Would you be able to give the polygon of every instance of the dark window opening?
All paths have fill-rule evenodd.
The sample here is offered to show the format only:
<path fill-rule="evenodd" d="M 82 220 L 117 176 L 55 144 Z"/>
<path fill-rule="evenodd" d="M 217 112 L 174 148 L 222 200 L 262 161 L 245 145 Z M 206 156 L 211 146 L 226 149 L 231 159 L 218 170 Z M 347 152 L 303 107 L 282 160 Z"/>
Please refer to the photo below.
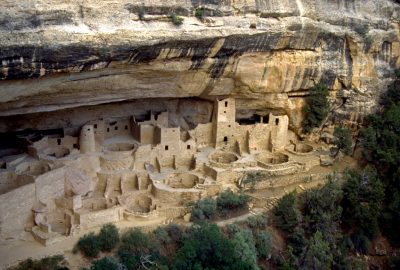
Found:
<path fill-rule="evenodd" d="M 228 127 L 231 127 L 231 125 L 228 125 Z"/>
<path fill-rule="evenodd" d="M 116 127 L 113 129 L 118 130 L 118 126 L 114 126 Z"/>
<path fill-rule="evenodd" d="M 73 144 L 73 148 L 74 148 L 78 149 L 78 144 Z"/>
<path fill-rule="evenodd" d="M 165 147 L 165 150 L 169 150 L 167 149 L 169 148 L 167 144 Z"/>
<path fill-rule="evenodd" d="M 61 139 L 57 139 L 57 144 L 60 145 L 61 145 Z"/>
<path fill-rule="evenodd" d="M 228 103 L 229 102 L 225 101 L 225 107 L 228 107 Z"/>
<path fill-rule="evenodd" d="M 94 124 L 94 128 L 97 129 L 97 124 Z"/>
<path fill-rule="evenodd" d="M 189 145 L 187 145 L 187 149 L 190 150 L 191 148 L 191 146 Z"/>
<path fill-rule="evenodd" d="M 224 142 L 228 142 L 228 137 L 226 135 L 224 138 Z"/>
<path fill-rule="evenodd" d="M 125 130 L 128 130 L 128 125 L 125 125 Z"/>
<path fill-rule="evenodd" d="M 279 119 L 276 119 L 275 122 L 276 125 L 280 124 L 279 123 Z"/>
<path fill-rule="evenodd" d="M 92 129 L 88 128 L 87 131 L 90 131 Z"/>
<path fill-rule="evenodd" d="M 263 118 L 263 123 L 264 123 L 268 124 L 269 122 L 269 115 L 265 115 Z"/>
<path fill-rule="evenodd" d="M 226 113 L 226 111 L 223 112 Z"/>
<path fill-rule="evenodd" d="M 111 131 L 109 130 L 111 129 L 107 128 L 107 132 Z"/>

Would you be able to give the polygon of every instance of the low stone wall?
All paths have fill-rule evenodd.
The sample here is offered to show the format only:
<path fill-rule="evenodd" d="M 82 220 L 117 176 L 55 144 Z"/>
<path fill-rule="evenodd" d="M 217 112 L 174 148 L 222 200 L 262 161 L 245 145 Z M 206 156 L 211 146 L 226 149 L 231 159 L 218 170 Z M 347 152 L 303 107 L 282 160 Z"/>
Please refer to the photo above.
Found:
<path fill-rule="evenodd" d="M 124 216 L 123 215 L 124 208 L 122 207 L 113 207 L 111 208 L 97 211 L 80 214 L 78 214 L 78 221 L 80 225 L 80 228 L 84 230 L 103 225 L 103 224 L 108 223 L 113 223 L 118 222 L 122 220 Z"/>
<path fill-rule="evenodd" d="M 159 209 L 157 210 L 159 214 L 159 216 L 164 217 L 167 219 L 171 219 L 181 217 L 185 215 L 188 211 L 189 210 L 185 207 L 170 207 L 172 208 Z"/>

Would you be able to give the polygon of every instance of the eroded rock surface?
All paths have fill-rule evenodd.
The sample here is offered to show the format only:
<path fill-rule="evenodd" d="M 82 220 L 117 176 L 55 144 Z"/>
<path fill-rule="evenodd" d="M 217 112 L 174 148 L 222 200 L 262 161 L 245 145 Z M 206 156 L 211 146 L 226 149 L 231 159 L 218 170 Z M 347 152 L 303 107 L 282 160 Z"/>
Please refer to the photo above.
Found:
<path fill-rule="evenodd" d="M 0 3 L 0 57 L 2 64 L 0 68 L 0 121 L 9 123 L 8 116 L 59 110 L 83 106 L 147 98 L 179 98 L 198 97 L 210 99 L 216 96 L 231 96 L 236 98 L 238 111 L 271 109 L 283 111 L 289 115 L 291 129 L 300 127 L 302 119 L 302 108 L 308 89 L 319 81 L 330 86 L 336 115 L 350 121 L 358 121 L 376 105 L 377 98 L 390 80 L 393 69 L 400 66 L 400 45 L 399 41 L 400 5 L 392 0 L 286 0 L 282 1 L 270 0 L 203 0 L 146 1 L 132 0 L 82 1 L 74 0 L 62 1 L 48 0 L 24 1 L 6 0 Z M 172 24 L 168 16 L 172 12 L 184 17 L 184 24 L 178 27 Z M 205 17 L 202 21 L 193 16 L 197 7 L 205 7 Z M 2 124 L 2 131 L 21 128 Z M 138 16 L 141 12 L 145 14 L 142 21 Z"/>

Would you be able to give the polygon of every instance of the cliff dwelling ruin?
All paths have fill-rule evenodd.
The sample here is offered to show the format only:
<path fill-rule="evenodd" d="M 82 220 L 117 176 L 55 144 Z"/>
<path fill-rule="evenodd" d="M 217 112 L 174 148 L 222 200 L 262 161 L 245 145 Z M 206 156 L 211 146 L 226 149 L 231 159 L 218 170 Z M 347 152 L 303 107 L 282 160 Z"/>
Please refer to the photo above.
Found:
<path fill-rule="evenodd" d="M 213 196 L 226 189 L 265 189 L 299 183 L 310 177 L 312 169 L 320 166 L 325 154 L 321 149 L 297 140 L 289 129 L 289 116 L 271 112 L 262 115 L 256 114 L 240 119 L 236 118 L 237 111 L 234 98 L 215 99 L 211 121 L 190 128 L 170 127 L 169 111 L 150 113 L 146 119 L 133 115 L 127 118 L 100 119 L 88 122 L 81 127 L 79 136 L 53 135 L 36 139 L 28 136 L 26 153 L 9 155 L 3 158 L 0 173 L 0 223 L 2 239 L 17 239 L 26 230 L 30 231 L 36 240 L 45 245 L 49 245 L 75 234 L 109 222 L 152 220 L 161 224 L 188 214 L 187 204 L 209 196 Z M 314 174 L 315 179 L 325 177 Z"/>

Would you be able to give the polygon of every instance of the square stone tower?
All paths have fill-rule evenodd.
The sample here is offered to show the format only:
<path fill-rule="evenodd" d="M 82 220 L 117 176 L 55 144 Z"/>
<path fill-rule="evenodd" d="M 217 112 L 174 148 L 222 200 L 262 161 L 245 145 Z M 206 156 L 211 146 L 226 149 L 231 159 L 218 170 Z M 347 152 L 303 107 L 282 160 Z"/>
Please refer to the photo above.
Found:
<path fill-rule="evenodd" d="M 236 132 L 235 128 L 236 124 L 235 119 L 236 110 L 235 105 L 235 99 L 231 98 L 226 98 L 228 99 L 216 100 L 214 106 L 213 127 L 213 139 L 215 144 L 214 147 L 217 148 L 225 148 L 229 149 L 235 145 L 235 132 Z"/>

